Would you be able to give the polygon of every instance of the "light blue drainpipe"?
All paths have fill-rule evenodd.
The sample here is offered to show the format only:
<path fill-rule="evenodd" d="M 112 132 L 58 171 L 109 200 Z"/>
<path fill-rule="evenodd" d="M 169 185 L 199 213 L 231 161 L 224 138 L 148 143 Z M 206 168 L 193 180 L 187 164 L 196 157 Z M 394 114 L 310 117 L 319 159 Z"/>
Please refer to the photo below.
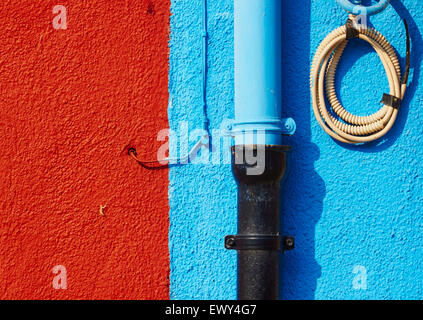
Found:
<path fill-rule="evenodd" d="M 281 47 L 281 9 L 282 0 L 234 0 L 235 50 L 235 120 L 232 127 L 232 132 L 235 137 L 235 145 L 253 144 L 282 145 L 282 134 L 293 134 L 295 130 L 295 122 L 291 119 L 281 119 L 282 52 Z M 256 131 L 265 132 L 265 139 L 257 142 Z"/>

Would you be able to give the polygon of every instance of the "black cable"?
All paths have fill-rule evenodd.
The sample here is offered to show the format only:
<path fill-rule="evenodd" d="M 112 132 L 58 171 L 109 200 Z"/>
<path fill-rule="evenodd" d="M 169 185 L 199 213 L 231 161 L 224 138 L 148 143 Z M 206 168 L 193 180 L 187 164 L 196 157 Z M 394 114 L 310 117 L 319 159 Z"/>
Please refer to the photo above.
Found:
<path fill-rule="evenodd" d="M 406 19 L 403 20 L 406 31 L 407 42 L 406 61 L 405 71 L 401 82 L 403 84 L 407 84 L 408 82 L 409 74 L 410 70 L 411 50 L 411 45 L 409 29 L 408 24 Z"/>

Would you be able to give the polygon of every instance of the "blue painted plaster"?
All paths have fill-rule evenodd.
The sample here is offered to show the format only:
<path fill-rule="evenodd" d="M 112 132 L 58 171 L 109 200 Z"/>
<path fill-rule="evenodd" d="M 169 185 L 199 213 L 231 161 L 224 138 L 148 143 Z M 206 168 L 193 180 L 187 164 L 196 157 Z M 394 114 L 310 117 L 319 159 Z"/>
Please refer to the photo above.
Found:
<path fill-rule="evenodd" d="M 285 299 L 423 299 L 423 163 L 423 84 L 421 80 L 423 8 L 419 0 L 393 0 L 385 12 L 371 18 L 372 24 L 387 37 L 397 50 L 404 67 L 405 35 L 401 18 L 408 18 L 412 40 L 412 69 L 409 88 L 395 127 L 383 140 L 364 146 L 347 146 L 335 142 L 320 129 L 311 111 L 309 87 L 309 68 L 316 48 L 329 32 L 346 21 L 346 13 L 333 1 L 314 0 L 302 2 L 300 7 L 296 1 L 283 1 L 283 116 L 293 117 L 297 123 L 297 133 L 292 137 L 285 138 L 285 143 L 293 146 L 288 174 L 283 184 L 281 213 L 284 218 L 283 233 L 296 236 L 296 249 L 283 256 L 281 275 L 281 297 Z M 230 165 L 191 165 L 171 167 L 169 179 L 171 286 L 171 299 L 236 299 L 236 254 L 223 249 L 224 235 L 236 233 L 236 187 L 232 177 Z M 180 121 L 188 121 L 190 129 L 202 127 L 201 93 L 201 43 L 202 17 L 200 0 L 172 0 L 169 89 L 172 99 L 169 115 L 170 127 L 176 131 Z M 233 117 L 233 0 L 209 1 L 209 52 L 208 109 L 212 128 L 218 128 L 223 119 Z M 336 82 L 341 100 L 348 110 L 364 115 L 377 110 L 383 93 L 389 90 L 387 80 L 378 57 L 367 44 L 353 39 L 341 61 Z M 354 282 L 365 269 L 367 274 L 367 288 L 356 289 Z"/>

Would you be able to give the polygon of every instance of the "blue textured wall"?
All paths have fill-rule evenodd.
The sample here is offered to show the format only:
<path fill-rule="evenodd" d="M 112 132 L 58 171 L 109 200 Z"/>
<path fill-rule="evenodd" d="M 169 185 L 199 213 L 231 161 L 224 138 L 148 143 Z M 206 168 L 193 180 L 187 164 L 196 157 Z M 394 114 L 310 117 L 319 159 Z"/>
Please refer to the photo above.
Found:
<path fill-rule="evenodd" d="M 394 0 L 385 12 L 371 19 L 372 24 L 387 37 L 398 51 L 403 67 L 405 54 L 405 33 L 400 18 L 408 18 L 412 38 L 412 65 L 411 82 L 398 120 L 392 131 L 382 141 L 364 146 L 347 146 L 335 142 L 320 129 L 311 111 L 309 88 L 309 70 L 312 57 L 319 43 L 333 29 L 345 22 L 347 15 L 334 1 L 314 0 L 310 1 L 283 1 L 283 114 L 297 119 L 297 134 L 284 140 L 293 147 L 288 175 L 283 184 L 281 213 L 284 217 L 283 232 L 296 237 L 296 250 L 283 256 L 281 296 L 286 299 L 423 299 L 423 215 L 421 209 L 423 202 L 423 119 L 421 112 L 423 101 L 423 88 L 421 84 L 423 9 L 420 0 Z M 169 193 L 170 208 L 171 299 L 232 299 L 236 297 L 236 253 L 223 250 L 223 237 L 236 231 L 236 190 L 229 165 L 190 165 L 171 168 Z M 172 129 L 177 129 L 180 121 L 188 121 L 190 128 L 201 128 L 202 117 L 201 102 L 201 0 L 172 0 L 170 55 L 170 91 L 172 102 L 169 108 L 169 119 Z M 209 53 L 208 108 L 212 126 L 218 128 L 222 120 L 233 116 L 233 0 L 209 1 Z M 353 112 L 364 115 L 377 110 L 383 93 L 389 90 L 387 80 L 378 57 L 367 44 L 353 40 L 341 61 L 337 81 L 338 92 L 344 105 Z M 366 287 L 357 288 L 357 279 L 366 270 Z"/>

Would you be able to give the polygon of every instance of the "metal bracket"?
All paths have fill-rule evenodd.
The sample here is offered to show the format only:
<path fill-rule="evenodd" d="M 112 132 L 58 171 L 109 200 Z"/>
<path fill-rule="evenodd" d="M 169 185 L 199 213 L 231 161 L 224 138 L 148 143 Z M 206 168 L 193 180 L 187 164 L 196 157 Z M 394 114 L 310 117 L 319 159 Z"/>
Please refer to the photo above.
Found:
<path fill-rule="evenodd" d="M 258 250 L 275 251 L 279 251 L 283 248 L 283 252 L 293 250 L 295 246 L 295 242 L 294 238 L 289 236 L 283 237 L 279 235 L 230 235 L 225 237 L 225 248 L 229 250 Z"/>

